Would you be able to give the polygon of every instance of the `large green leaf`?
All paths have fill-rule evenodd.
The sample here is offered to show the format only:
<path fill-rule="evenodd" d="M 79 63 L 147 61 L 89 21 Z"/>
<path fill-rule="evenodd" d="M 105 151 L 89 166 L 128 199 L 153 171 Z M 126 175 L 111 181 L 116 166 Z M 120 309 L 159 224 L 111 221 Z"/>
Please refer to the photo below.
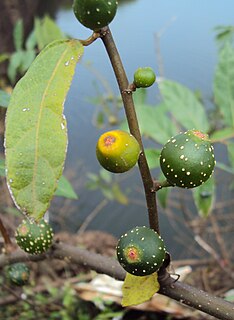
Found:
<path fill-rule="evenodd" d="M 40 53 L 31 66 L 26 74 L 18 83 L 13 91 L 7 113 L 6 122 L 6 133 L 5 138 L 7 178 L 8 185 L 13 198 L 18 208 L 24 213 L 38 219 L 42 217 L 47 209 L 57 186 L 58 180 L 62 174 L 65 158 L 67 146 L 67 138 L 66 121 L 63 115 L 63 107 L 66 95 L 71 83 L 77 62 L 80 58 L 83 52 L 83 46 L 76 40 L 60 40 L 53 43 L 48 46 Z"/>
<path fill-rule="evenodd" d="M 58 26 L 50 17 L 46 16 L 42 19 L 36 18 L 35 21 L 35 35 L 39 49 L 40 50 L 41 50 L 47 45 L 51 42 L 55 40 L 63 39 L 64 35 Z"/>
<path fill-rule="evenodd" d="M 62 175 L 59 180 L 55 194 L 55 196 L 64 197 L 70 199 L 78 199 L 78 197 L 75 191 L 69 181 Z M 4 159 L 0 159 L 0 175 L 1 177 L 5 177 L 6 176 L 5 171 L 5 163 Z"/>
<path fill-rule="evenodd" d="M 214 94 L 215 102 L 222 114 L 226 125 L 234 128 L 234 50 L 228 42 L 224 47 L 219 54 L 219 62 L 216 69 L 214 81 Z"/>
<path fill-rule="evenodd" d="M 165 80 L 159 84 L 160 91 L 163 97 L 164 102 L 168 110 L 183 128 L 188 129 L 195 129 L 200 130 L 204 132 L 207 132 L 209 128 L 207 117 L 205 110 L 203 106 L 196 97 L 194 93 L 190 90 L 184 86 L 176 82 Z"/>
<path fill-rule="evenodd" d="M 221 129 L 214 132 L 210 137 L 211 141 L 214 142 L 222 142 L 226 140 L 227 139 L 233 138 L 234 136 L 234 128 L 232 127 L 226 127 L 228 128 Z"/>
<path fill-rule="evenodd" d="M 205 218 L 209 215 L 213 207 L 215 199 L 215 183 L 213 175 L 212 177 L 208 179 L 205 183 L 198 187 L 193 189 L 193 195 L 194 201 L 198 211 L 199 215 Z"/>
<path fill-rule="evenodd" d="M 147 93 L 145 89 L 138 89 L 133 95 L 135 107 L 138 119 L 140 130 L 143 135 L 159 143 L 164 145 L 167 141 L 170 138 L 178 132 L 176 125 L 171 121 L 171 117 L 168 114 L 168 110 L 164 104 L 152 105 L 147 104 L 146 100 L 147 96 Z M 121 125 L 121 130 L 128 130 L 128 126 L 125 120 Z"/>
<path fill-rule="evenodd" d="M 56 189 L 55 195 L 57 196 L 64 197 L 70 199 L 78 199 L 78 197 L 75 191 L 69 181 L 63 176 L 61 176 L 58 182 L 57 191 Z"/>
<path fill-rule="evenodd" d="M 147 148 L 146 150 L 145 148 L 145 153 L 150 170 L 151 169 L 158 168 L 160 165 L 159 159 L 160 157 L 161 150 L 157 149 L 153 149 Z"/>
<path fill-rule="evenodd" d="M 164 104 L 161 104 L 156 106 L 152 106 L 143 104 L 144 105 L 136 104 L 136 110 L 139 122 L 141 132 L 146 136 L 154 140 L 159 143 L 164 144 L 166 143 L 168 139 L 172 137 L 177 131 L 176 126 L 171 122 L 169 118 Z"/>

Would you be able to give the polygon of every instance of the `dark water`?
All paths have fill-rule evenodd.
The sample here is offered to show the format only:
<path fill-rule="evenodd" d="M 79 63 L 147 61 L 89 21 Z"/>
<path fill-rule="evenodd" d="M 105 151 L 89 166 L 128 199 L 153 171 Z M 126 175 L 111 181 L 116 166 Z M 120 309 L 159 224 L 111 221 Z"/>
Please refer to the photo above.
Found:
<path fill-rule="evenodd" d="M 178 1 L 160 0 L 135 0 L 120 6 L 116 17 L 110 26 L 130 81 L 136 68 L 140 66 L 152 66 L 158 75 L 163 68 L 163 76 L 177 81 L 191 88 L 200 90 L 207 105 L 212 95 L 212 81 L 217 55 L 213 29 L 218 25 L 228 25 L 233 23 L 234 13 L 232 0 L 228 1 L 200 0 L 195 1 L 183 0 Z M 80 224 L 104 198 L 99 191 L 89 191 L 84 187 L 87 181 L 86 172 L 98 173 L 100 168 L 95 156 L 95 147 L 97 139 L 103 131 L 95 128 L 92 123 L 93 115 L 95 108 L 87 99 L 96 96 L 95 84 L 102 90 L 102 86 L 94 75 L 84 66 L 87 62 L 91 61 L 96 70 L 106 79 L 114 92 L 118 93 L 117 85 L 105 51 L 102 42 L 99 40 L 90 46 L 85 48 L 85 52 L 82 62 L 77 68 L 74 80 L 65 105 L 65 113 L 67 118 L 69 131 L 69 145 L 65 171 L 65 175 L 69 176 L 79 196 L 79 200 L 71 203 L 73 210 L 66 223 L 67 230 L 77 231 Z M 104 230 L 119 236 L 127 230 L 137 225 L 148 224 L 144 202 L 144 196 L 141 189 L 141 181 L 138 171 L 135 169 L 122 177 L 121 185 L 129 190 L 132 201 L 128 207 L 111 201 L 89 225 L 90 229 Z M 62 10 L 57 13 L 57 22 L 64 32 L 73 37 L 83 39 L 87 37 L 92 33 L 76 21 L 72 11 Z M 162 209 L 160 211 L 161 233 L 165 235 L 171 252 L 176 256 L 180 254 L 181 246 L 174 240 L 181 235 L 175 233 Z M 155 33 L 161 33 L 160 46 L 162 65 L 158 66 L 155 38 Z M 149 91 L 148 101 L 153 104 L 158 98 L 157 86 L 153 86 Z M 135 205 L 136 200 L 144 205 Z M 153 173 L 157 176 L 157 170 Z"/>

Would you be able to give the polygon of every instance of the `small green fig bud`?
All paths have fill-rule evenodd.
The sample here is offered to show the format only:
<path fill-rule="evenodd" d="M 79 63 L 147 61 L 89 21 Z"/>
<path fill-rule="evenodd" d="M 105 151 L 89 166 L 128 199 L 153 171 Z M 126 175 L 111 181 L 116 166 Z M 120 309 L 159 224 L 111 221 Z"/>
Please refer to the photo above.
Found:
<path fill-rule="evenodd" d="M 143 68 L 139 68 L 135 71 L 134 76 L 134 83 L 137 88 L 143 88 L 150 87 L 155 82 L 156 78 L 156 76 L 152 68 L 150 67 L 145 67 Z"/>

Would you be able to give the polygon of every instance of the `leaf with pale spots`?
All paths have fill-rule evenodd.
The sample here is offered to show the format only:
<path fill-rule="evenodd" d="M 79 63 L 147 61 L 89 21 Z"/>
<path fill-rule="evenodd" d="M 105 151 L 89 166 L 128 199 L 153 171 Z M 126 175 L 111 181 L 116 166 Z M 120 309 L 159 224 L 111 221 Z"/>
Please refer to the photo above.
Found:
<path fill-rule="evenodd" d="M 122 306 L 124 307 L 141 304 L 142 303 L 147 301 L 151 299 L 154 294 L 158 291 L 160 287 L 157 278 L 157 273 L 153 273 L 149 275 L 145 276 L 135 276 L 128 273 L 127 272 L 122 289 L 123 296 L 122 301 Z"/>
<path fill-rule="evenodd" d="M 66 122 L 63 112 L 63 105 L 73 77 L 76 65 L 83 53 L 83 47 L 78 40 L 60 40 L 52 43 L 45 48 L 37 57 L 23 78 L 19 81 L 14 90 L 7 110 L 5 143 L 6 151 L 6 159 L 7 181 L 9 189 L 17 207 L 24 213 L 38 220 L 43 216 L 47 209 L 56 189 L 58 181 L 62 173 L 67 149 L 67 135 Z"/>

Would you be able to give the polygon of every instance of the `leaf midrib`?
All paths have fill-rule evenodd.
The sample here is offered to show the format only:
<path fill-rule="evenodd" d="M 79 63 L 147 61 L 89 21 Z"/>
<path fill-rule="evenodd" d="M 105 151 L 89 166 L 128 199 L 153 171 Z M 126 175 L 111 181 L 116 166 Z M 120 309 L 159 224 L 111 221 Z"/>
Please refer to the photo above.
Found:
<path fill-rule="evenodd" d="M 66 54 L 68 50 L 68 48 L 66 48 L 64 52 L 60 58 L 55 66 L 54 70 L 49 80 L 43 95 L 42 98 L 40 105 L 38 119 L 38 124 L 36 127 L 35 146 L 34 168 L 34 170 L 32 180 L 32 200 L 33 204 L 36 202 L 37 198 L 35 190 L 36 189 L 35 186 L 36 176 L 38 165 L 38 153 L 39 137 L 39 133 L 41 124 L 41 120 L 44 102 L 48 91 L 51 84 L 55 76 L 57 70 L 60 65 L 61 62 Z M 33 207 L 33 212 L 34 210 L 34 205 Z"/>

